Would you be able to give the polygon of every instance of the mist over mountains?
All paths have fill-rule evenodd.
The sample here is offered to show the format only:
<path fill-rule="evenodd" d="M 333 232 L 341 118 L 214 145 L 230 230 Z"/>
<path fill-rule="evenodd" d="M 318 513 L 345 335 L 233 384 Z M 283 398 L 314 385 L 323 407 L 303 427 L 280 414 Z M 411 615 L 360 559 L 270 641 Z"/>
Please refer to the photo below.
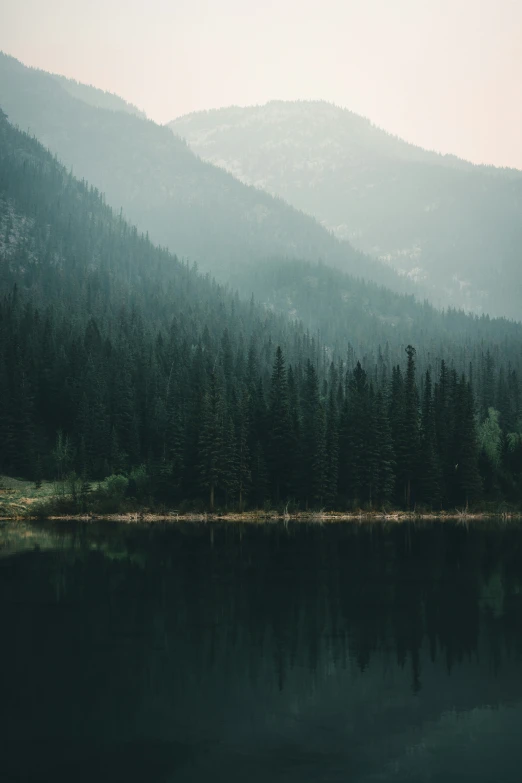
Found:
<path fill-rule="evenodd" d="M 261 190 L 247 186 L 221 169 L 203 161 L 169 130 L 137 115 L 137 109 L 105 93 L 24 66 L 13 58 L 0 54 L 0 104 L 12 123 L 33 134 L 79 177 L 96 185 L 115 209 L 123 208 L 124 214 L 157 243 L 190 260 L 223 279 L 230 279 L 236 265 L 260 260 L 273 255 L 330 263 L 348 272 L 371 279 L 400 291 L 413 291 L 414 287 L 383 264 L 357 251 L 348 243 L 337 239 L 313 218 Z"/>
<path fill-rule="evenodd" d="M 328 103 L 310 101 L 290 102 L 274 101 L 263 106 L 226 108 L 187 115 L 169 123 L 172 130 L 187 140 L 193 150 L 204 158 L 222 167 L 244 182 L 260 187 L 312 215 L 336 235 L 423 285 L 433 302 L 442 307 L 450 305 L 517 319 L 521 318 L 522 282 L 522 171 L 474 165 L 450 155 L 440 155 L 411 145 L 372 125 L 369 120 Z"/>
<path fill-rule="evenodd" d="M 166 128 L 149 121 L 138 108 L 115 95 L 22 65 L 13 58 L 0 54 L 0 104 L 12 122 L 34 134 L 78 176 L 96 184 L 110 202 L 155 241 L 225 280 L 233 280 L 239 266 L 273 257 L 319 261 L 401 292 L 414 293 L 440 307 L 451 307 L 519 319 L 522 296 L 522 172 L 476 166 L 455 157 L 428 152 L 385 133 L 360 116 L 324 102 L 273 102 L 263 106 L 201 112 L 177 119 Z"/>

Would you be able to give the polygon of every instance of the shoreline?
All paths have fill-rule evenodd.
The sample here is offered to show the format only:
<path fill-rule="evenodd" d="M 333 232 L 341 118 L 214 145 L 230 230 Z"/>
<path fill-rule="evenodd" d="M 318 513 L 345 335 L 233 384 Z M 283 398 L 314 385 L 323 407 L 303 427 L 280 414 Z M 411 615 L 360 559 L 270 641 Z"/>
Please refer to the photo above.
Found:
<path fill-rule="evenodd" d="M 298 512 L 291 514 L 255 511 L 240 513 L 235 512 L 225 513 L 180 513 L 129 512 L 118 514 L 100 514 L 38 515 L 30 515 L 0 516 L 0 522 L 44 522 L 48 521 L 105 522 L 116 522 L 125 524 L 194 522 L 195 523 L 218 523 L 222 522 L 235 523 L 265 524 L 283 522 L 337 523 L 344 522 L 400 522 L 423 521 L 452 521 L 471 522 L 492 519 L 500 521 L 522 521 L 522 511 L 498 512 L 461 512 L 457 510 L 453 512 L 428 512 L 402 511 L 380 512 L 376 511 L 356 512 Z"/>

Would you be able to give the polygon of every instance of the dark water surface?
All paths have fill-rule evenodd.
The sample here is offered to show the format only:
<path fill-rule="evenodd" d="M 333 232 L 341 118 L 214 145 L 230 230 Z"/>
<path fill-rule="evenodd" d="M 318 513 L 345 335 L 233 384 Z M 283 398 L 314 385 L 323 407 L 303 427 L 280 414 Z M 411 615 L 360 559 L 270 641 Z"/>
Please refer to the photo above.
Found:
<path fill-rule="evenodd" d="M 59 524 L 33 527 L 4 525 L 0 531 L 0 781 L 83 782 L 228 781 L 305 783 L 309 781 L 521 782 L 522 778 L 522 526 L 492 522 L 465 527 L 450 523 L 409 524 L 251 525 L 190 524 L 137 526 Z"/>

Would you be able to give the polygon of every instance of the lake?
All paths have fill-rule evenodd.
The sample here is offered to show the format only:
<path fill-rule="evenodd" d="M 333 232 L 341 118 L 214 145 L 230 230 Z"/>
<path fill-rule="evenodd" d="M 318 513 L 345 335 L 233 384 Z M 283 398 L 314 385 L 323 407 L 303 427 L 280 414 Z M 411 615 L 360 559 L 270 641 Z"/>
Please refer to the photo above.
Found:
<path fill-rule="evenodd" d="M 522 525 L 491 520 L 467 526 L 453 522 L 311 524 L 307 523 L 126 525 L 93 523 L 0 524 L 0 781 L 84 782 L 231 781 L 305 783 L 309 781 L 401 781 L 519 783 L 522 775 Z"/>

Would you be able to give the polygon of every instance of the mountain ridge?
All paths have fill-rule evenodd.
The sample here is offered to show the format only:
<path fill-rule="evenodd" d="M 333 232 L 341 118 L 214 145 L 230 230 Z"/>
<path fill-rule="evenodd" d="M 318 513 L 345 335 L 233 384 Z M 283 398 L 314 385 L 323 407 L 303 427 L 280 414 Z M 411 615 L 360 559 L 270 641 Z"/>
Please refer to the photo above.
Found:
<path fill-rule="evenodd" d="M 227 106 L 200 110 L 196 110 L 179 115 L 165 124 L 174 128 L 177 124 L 202 116 L 217 115 L 231 113 L 257 112 L 261 115 L 268 110 L 279 108 L 300 108 L 310 109 L 325 108 L 333 114 L 349 116 L 352 120 L 368 127 L 377 132 L 385 135 L 390 141 L 398 143 L 403 148 L 407 148 L 413 153 L 417 153 L 425 159 L 432 158 L 437 162 L 443 161 L 451 165 L 455 164 L 459 167 L 472 167 L 499 168 L 488 164 L 478 164 L 451 153 L 445 153 L 424 148 L 418 144 L 406 140 L 375 123 L 369 118 L 333 102 L 318 98 L 313 99 L 298 99 L 292 100 L 274 99 L 258 104 L 231 104 Z M 507 170 L 518 171 L 517 169 L 506 167 Z"/>
<path fill-rule="evenodd" d="M 95 184 L 115 209 L 122 207 L 129 219 L 154 240 L 229 280 L 235 267 L 246 259 L 262 260 L 274 254 L 315 261 L 319 259 L 400 290 L 413 291 L 413 286 L 382 263 L 357 251 L 348 242 L 341 242 L 310 216 L 261 190 L 246 186 L 221 169 L 203 161 L 167 128 L 125 112 L 95 108 L 72 96 L 48 73 L 28 69 L 13 58 L 0 54 L 0 104 L 12 122 L 33 133 L 77 175 Z"/>
<path fill-rule="evenodd" d="M 51 76 L 71 95 L 96 108 L 103 108 L 118 111 L 125 111 L 140 117 L 143 119 L 148 119 L 146 113 L 135 105 L 116 94 L 102 89 L 90 84 L 83 83 L 69 77 L 59 74 L 52 73 Z"/>
<path fill-rule="evenodd" d="M 522 244 L 522 173 L 516 169 L 498 169 L 427 151 L 383 131 L 361 116 L 326 102 L 304 101 L 277 101 L 254 107 L 232 107 L 187 115 L 169 123 L 169 127 L 186 141 L 202 157 L 232 172 L 239 179 L 263 188 L 312 215 L 333 232 L 415 280 L 424 284 L 437 306 L 462 306 L 469 310 L 520 318 L 519 301 L 522 295 L 519 248 Z"/>

